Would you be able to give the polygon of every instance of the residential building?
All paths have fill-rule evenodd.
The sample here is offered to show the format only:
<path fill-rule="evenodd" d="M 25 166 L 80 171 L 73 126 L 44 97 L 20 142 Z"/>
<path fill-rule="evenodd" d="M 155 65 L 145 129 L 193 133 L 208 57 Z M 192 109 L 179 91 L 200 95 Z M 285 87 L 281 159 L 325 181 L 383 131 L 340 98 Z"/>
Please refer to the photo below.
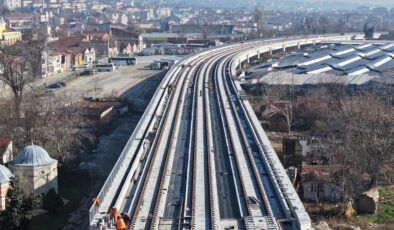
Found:
<path fill-rule="evenodd" d="M 46 56 L 46 64 L 47 70 L 42 72 L 46 72 L 49 75 L 62 72 L 62 53 L 55 50 L 48 50 Z"/>
<path fill-rule="evenodd" d="M 111 39 L 113 43 L 116 47 L 119 53 L 120 52 L 125 53 L 125 51 L 127 52 L 128 47 L 131 46 L 132 48 L 131 52 L 133 53 L 140 52 L 145 48 L 145 43 L 144 45 L 143 39 L 141 35 L 129 32 L 121 29 L 115 28 L 111 28 L 110 33 L 112 37 L 111 38 Z"/>
<path fill-rule="evenodd" d="M 22 36 L 21 32 L 13 29 L 7 26 L 6 23 L 3 18 L 0 18 L 0 41 L 2 46 L 6 46 L 15 44 L 17 42 L 22 40 Z"/>
<path fill-rule="evenodd" d="M 302 170 L 300 177 L 302 185 L 302 195 L 305 200 L 317 202 L 322 201 L 327 201 L 334 202 L 338 200 L 339 196 L 339 190 L 335 183 L 334 179 L 335 175 L 335 170 L 332 166 L 324 165 L 303 165 Z"/>
<path fill-rule="evenodd" d="M 83 55 L 84 60 L 84 64 L 93 64 L 91 63 L 95 62 L 96 58 L 96 53 L 94 48 L 93 47 L 89 47 L 84 50 L 84 57 Z"/>
<path fill-rule="evenodd" d="M 13 158 L 13 143 L 11 137 L 5 136 L 0 136 L 0 164 L 5 164 L 12 160 Z"/>
<path fill-rule="evenodd" d="M 177 33 L 185 34 L 188 33 L 201 33 L 202 29 L 200 25 L 196 24 L 183 24 L 179 25 L 170 25 L 170 32 Z M 228 35 L 233 34 L 234 25 L 207 25 L 208 29 L 210 32 L 210 34 L 215 34 Z"/>
<path fill-rule="evenodd" d="M 171 10 L 172 12 L 171 8 L 167 7 L 159 7 L 158 9 L 157 7 L 156 14 L 158 18 L 163 18 L 171 16 Z"/>
<path fill-rule="evenodd" d="M 13 177 L 13 175 L 9 169 L 3 165 L 0 164 L 0 211 L 6 210 L 5 209 L 6 207 L 7 193 L 10 187 L 10 182 Z"/>
<path fill-rule="evenodd" d="M 5 8 L 12 10 L 18 8 L 20 8 L 22 5 L 22 1 L 20 0 L 2 0 L 0 4 L 2 6 Z"/>
<path fill-rule="evenodd" d="M 18 13 L 14 13 L 7 15 L 5 15 L 4 18 L 10 25 L 17 26 L 26 25 L 30 25 L 35 22 L 39 22 L 40 15 L 36 13 L 28 13 L 16 12 Z"/>

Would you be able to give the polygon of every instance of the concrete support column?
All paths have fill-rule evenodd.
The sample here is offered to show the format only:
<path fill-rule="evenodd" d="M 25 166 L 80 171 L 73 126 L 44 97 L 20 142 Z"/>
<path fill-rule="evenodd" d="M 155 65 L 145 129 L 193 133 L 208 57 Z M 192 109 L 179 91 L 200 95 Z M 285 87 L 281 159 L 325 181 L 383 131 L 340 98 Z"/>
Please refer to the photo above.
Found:
<path fill-rule="evenodd" d="M 269 53 L 271 57 L 273 53 L 272 51 L 272 48 L 269 48 Z"/>
<path fill-rule="evenodd" d="M 249 55 L 248 53 L 247 55 L 247 63 L 249 63 L 250 62 Z"/>
<path fill-rule="evenodd" d="M 257 54 L 257 59 L 260 59 L 260 51 L 258 49 Z"/>
<path fill-rule="evenodd" d="M 282 50 L 284 52 L 286 52 L 286 46 L 284 44 Z"/>
<path fill-rule="evenodd" d="M 297 45 L 297 49 L 300 49 L 301 47 L 300 42 L 298 42 Z"/>

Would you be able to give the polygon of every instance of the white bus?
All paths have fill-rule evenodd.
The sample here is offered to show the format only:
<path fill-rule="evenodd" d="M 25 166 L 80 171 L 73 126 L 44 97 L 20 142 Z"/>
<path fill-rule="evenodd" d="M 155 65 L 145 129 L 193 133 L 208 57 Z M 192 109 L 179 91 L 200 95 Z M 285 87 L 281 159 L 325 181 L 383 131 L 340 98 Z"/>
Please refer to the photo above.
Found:
<path fill-rule="evenodd" d="M 127 56 L 123 57 L 121 56 L 119 57 L 110 57 L 108 60 L 109 63 L 115 63 L 117 65 L 133 65 L 137 64 L 137 61 L 135 57 L 125 57 Z"/>
<path fill-rule="evenodd" d="M 96 66 L 96 70 L 100 72 L 104 71 L 108 71 L 108 72 L 112 71 L 116 69 L 116 67 L 114 63 L 107 63 L 103 64 L 97 64 Z"/>

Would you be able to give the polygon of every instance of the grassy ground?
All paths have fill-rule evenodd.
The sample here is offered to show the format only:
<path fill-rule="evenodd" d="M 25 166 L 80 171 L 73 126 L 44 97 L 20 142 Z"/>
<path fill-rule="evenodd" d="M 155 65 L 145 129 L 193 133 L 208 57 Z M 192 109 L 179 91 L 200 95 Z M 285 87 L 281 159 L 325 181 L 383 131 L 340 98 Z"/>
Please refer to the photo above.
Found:
<path fill-rule="evenodd" d="M 378 207 L 378 211 L 377 214 L 373 215 L 367 215 L 366 217 L 368 221 L 368 222 L 379 223 L 394 223 L 394 187 L 381 187 L 377 190 L 379 190 L 380 198 L 380 203 Z"/>
<path fill-rule="evenodd" d="M 62 229 L 62 227 L 66 225 L 70 213 L 78 208 L 83 197 L 91 192 L 92 183 L 91 177 L 89 173 L 84 171 L 66 171 L 58 174 L 62 175 L 59 179 L 59 191 L 62 197 L 63 197 L 69 201 L 67 204 L 56 213 L 49 213 L 42 215 L 34 217 L 31 222 L 29 230 L 47 230 Z"/>

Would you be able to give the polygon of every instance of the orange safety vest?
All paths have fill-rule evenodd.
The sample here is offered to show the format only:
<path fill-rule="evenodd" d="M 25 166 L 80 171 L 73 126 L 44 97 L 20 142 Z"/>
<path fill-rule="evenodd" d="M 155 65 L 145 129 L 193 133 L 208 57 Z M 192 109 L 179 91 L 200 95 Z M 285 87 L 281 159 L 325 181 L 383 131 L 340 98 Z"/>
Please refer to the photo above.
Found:
<path fill-rule="evenodd" d="M 126 225 L 123 219 L 124 218 L 121 218 L 117 220 L 116 224 L 117 230 L 121 230 L 126 229 Z"/>

